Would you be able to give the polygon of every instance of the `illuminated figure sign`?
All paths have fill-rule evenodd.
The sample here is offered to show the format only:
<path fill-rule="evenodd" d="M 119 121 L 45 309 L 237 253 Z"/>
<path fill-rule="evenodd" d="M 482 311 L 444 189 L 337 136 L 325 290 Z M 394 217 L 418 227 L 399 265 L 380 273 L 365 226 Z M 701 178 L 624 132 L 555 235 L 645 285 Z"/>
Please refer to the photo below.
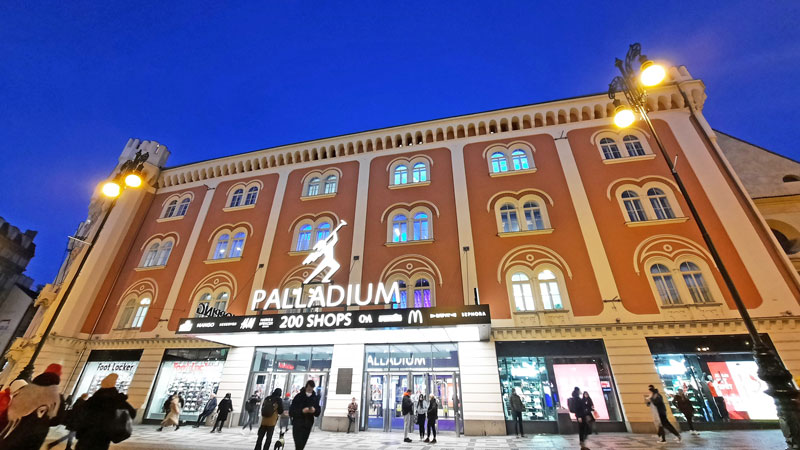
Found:
<path fill-rule="evenodd" d="M 323 240 L 318 242 L 314 245 L 313 250 L 303 261 L 303 265 L 307 265 L 322 257 L 322 259 L 308 277 L 304 280 L 304 284 L 308 284 L 325 269 L 328 268 L 328 271 L 321 280 L 322 283 L 329 283 L 332 275 L 340 268 L 340 264 L 334 259 L 333 249 L 338 242 L 338 230 L 347 224 L 343 219 L 332 232 Z"/>

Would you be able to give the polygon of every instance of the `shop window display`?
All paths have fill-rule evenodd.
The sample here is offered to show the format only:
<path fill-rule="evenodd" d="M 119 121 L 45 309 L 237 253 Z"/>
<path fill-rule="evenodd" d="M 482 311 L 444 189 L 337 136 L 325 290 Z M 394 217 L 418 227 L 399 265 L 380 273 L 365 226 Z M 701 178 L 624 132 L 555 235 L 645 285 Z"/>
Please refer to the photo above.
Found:
<path fill-rule="evenodd" d="M 544 357 L 506 357 L 498 359 L 506 420 L 513 420 L 510 403 L 511 391 L 516 390 L 524 405 L 523 420 L 556 420 L 556 406 L 553 394 L 553 386 L 549 379 Z"/>
<path fill-rule="evenodd" d="M 116 387 L 118 391 L 127 394 L 130 383 L 137 368 L 139 361 L 125 361 L 111 362 L 91 361 L 86 364 L 83 374 L 74 392 L 77 397 L 85 393 L 91 396 L 99 389 L 101 381 L 108 375 L 112 373 L 118 374 Z"/>
<path fill-rule="evenodd" d="M 196 420 L 203 408 L 211 393 L 216 393 L 220 382 L 227 349 L 198 349 L 196 350 L 167 350 L 160 367 L 155 387 L 153 391 L 147 413 L 146 419 L 155 420 L 163 419 L 164 415 L 162 407 L 167 398 L 174 393 L 180 393 L 184 400 L 184 404 L 180 420 Z"/>

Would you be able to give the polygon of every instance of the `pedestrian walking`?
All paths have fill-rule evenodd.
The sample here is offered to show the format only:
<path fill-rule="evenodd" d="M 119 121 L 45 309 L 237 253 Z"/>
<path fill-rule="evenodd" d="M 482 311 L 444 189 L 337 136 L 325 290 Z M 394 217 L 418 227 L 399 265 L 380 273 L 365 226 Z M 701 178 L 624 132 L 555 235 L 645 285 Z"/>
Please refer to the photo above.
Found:
<path fill-rule="evenodd" d="M 658 413 L 660 422 L 663 428 L 676 436 L 676 440 L 680 443 L 681 439 L 680 434 L 668 420 L 666 413 L 666 407 L 663 398 L 656 388 L 652 385 L 648 385 L 648 389 L 650 393 L 649 402 L 655 405 L 655 407 Z M 663 435 L 661 442 L 666 442 L 665 435 Z"/>
<path fill-rule="evenodd" d="M 645 403 L 649 408 L 651 412 L 654 424 L 657 430 L 658 442 L 666 442 L 665 437 L 665 432 L 662 424 L 661 423 L 660 416 L 656 407 L 650 400 L 651 394 L 645 394 Z"/>
<path fill-rule="evenodd" d="M 254 450 L 269 450 L 276 424 L 283 411 L 282 392 L 281 388 L 276 388 L 271 395 L 265 398 L 260 410 L 261 422 L 258 431 L 258 436 Z"/>
<path fill-rule="evenodd" d="M 584 391 L 582 398 L 588 415 L 589 431 L 591 435 L 592 431 L 596 436 L 598 433 L 596 426 L 596 419 L 598 414 L 594 407 L 593 401 L 589 395 L 588 391 Z"/>
<path fill-rule="evenodd" d="M 683 389 L 678 389 L 677 393 L 674 397 L 672 401 L 675 406 L 685 417 L 691 434 L 696 435 L 700 434 L 696 430 L 693 424 L 694 408 L 689 398 Z"/>
<path fill-rule="evenodd" d="M 437 444 L 436 435 L 436 428 L 438 417 L 438 402 L 434 394 L 430 394 L 428 405 L 427 414 L 427 434 L 426 438 L 424 442 L 429 442 L 433 444 Z M 433 438 L 434 439 L 430 440 L 431 432 L 433 434 Z"/>
<path fill-rule="evenodd" d="M 218 426 L 219 428 L 219 432 L 221 432 L 225 422 L 227 420 L 229 413 L 233 411 L 233 407 L 231 399 L 231 394 L 227 393 L 223 399 L 219 403 L 217 410 L 217 418 L 212 428 L 211 433 L 214 433 Z"/>
<path fill-rule="evenodd" d="M 316 385 L 313 380 L 308 380 L 305 385 L 304 389 L 297 394 L 292 401 L 290 411 L 290 415 L 292 419 L 292 433 L 296 449 L 300 450 L 304 449 L 314 425 L 315 417 L 319 416 L 321 412 L 319 402 L 319 398 L 314 389 Z"/>
<path fill-rule="evenodd" d="M 416 421 L 418 425 L 419 431 L 420 440 L 423 440 L 425 436 L 425 428 L 428 403 L 425 398 L 425 394 L 420 394 L 416 403 L 415 404 Z"/>
<path fill-rule="evenodd" d="M 348 406 L 347 419 L 348 417 L 348 424 L 347 433 L 350 433 L 352 428 L 356 421 L 357 417 L 357 411 L 358 407 L 355 396 L 353 397 L 350 404 Z"/>
<path fill-rule="evenodd" d="M 283 408 L 283 412 L 280 418 L 279 427 L 279 432 L 283 433 L 288 431 L 290 422 L 290 418 L 289 413 L 291 405 L 291 394 L 287 392 L 283 399 L 282 404 Z"/>
<path fill-rule="evenodd" d="M 208 417 L 212 415 L 216 409 L 217 405 L 217 401 L 215 393 L 211 393 L 209 398 L 206 403 L 203 410 L 199 416 L 198 419 L 193 427 L 196 428 L 200 427 Z"/>
<path fill-rule="evenodd" d="M 581 397 L 581 392 L 579 387 L 575 387 L 570 398 L 568 400 L 568 408 L 570 412 L 574 414 L 578 425 L 579 442 L 581 450 L 588 450 L 585 444 L 587 438 L 590 433 L 588 418 L 590 414 L 586 409 L 586 405 Z"/>
<path fill-rule="evenodd" d="M 10 383 L 9 387 L 0 392 L 0 430 L 4 430 L 8 422 L 8 408 L 12 398 L 19 390 L 19 389 L 28 384 L 25 380 L 19 379 Z"/>
<path fill-rule="evenodd" d="M 409 443 L 413 441 L 408 436 L 409 432 L 413 432 L 414 420 L 414 407 L 413 402 L 411 399 L 411 389 L 406 389 L 402 398 L 401 411 L 404 421 L 404 442 Z"/>
<path fill-rule="evenodd" d="M 87 401 L 89 397 L 88 393 L 82 393 L 79 397 L 65 413 L 65 417 L 64 424 L 68 432 L 67 434 L 47 445 L 47 449 L 52 449 L 62 442 L 66 441 L 66 445 L 65 450 L 71 450 L 73 441 L 76 436 L 77 427 L 82 405 Z M 69 401 L 67 401 L 67 406 L 69 406 Z"/>
<path fill-rule="evenodd" d="M 259 408 L 260 398 L 258 393 L 256 390 L 251 396 L 245 403 L 245 408 L 246 418 L 244 426 L 242 428 L 241 432 L 243 435 L 245 430 L 248 426 L 251 433 L 252 429 L 254 423 L 258 420 L 259 416 Z"/>
<path fill-rule="evenodd" d="M 162 431 L 164 427 L 175 426 L 176 432 L 180 427 L 180 416 L 182 409 L 181 396 L 178 394 L 173 394 L 170 399 L 168 405 L 168 410 L 166 416 L 162 421 L 157 431 Z"/>
<path fill-rule="evenodd" d="M 61 368 L 60 364 L 50 364 L 44 372 L 34 378 L 31 383 L 20 388 L 11 398 L 8 408 L 8 423 L 0 436 L 0 449 L 7 450 L 39 450 L 47 436 L 50 427 L 61 424 L 64 418 L 65 405 L 58 388 L 60 382 Z"/>
<path fill-rule="evenodd" d="M 513 419 L 515 423 L 515 429 L 516 437 L 525 437 L 523 427 L 522 414 L 525 410 L 524 404 L 521 398 L 517 393 L 516 389 L 512 389 L 512 392 L 509 400 L 512 413 Z"/>
<path fill-rule="evenodd" d="M 116 387 L 119 374 L 111 373 L 102 380 L 100 388 L 89 399 L 73 408 L 74 416 L 74 424 L 77 440 L 76 450 L 107 450 L 112 442 L 119 443 L 131 436 L 133 420 L 136 416 L 136 411 L 127 401 L 127 395 L 119 392 Z"/>

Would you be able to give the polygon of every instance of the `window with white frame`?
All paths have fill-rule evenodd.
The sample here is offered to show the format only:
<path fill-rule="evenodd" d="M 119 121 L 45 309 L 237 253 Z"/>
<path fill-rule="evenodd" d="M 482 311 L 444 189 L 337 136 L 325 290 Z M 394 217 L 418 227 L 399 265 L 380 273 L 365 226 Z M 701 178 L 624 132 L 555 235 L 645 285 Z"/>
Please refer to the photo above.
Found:
<path fill-rule="evenodd" d="M 330 235 L 331 231 L 331 224 L 326 221 L 318 224 L 316 228 L 316 241 L 314 242 L 319 242 L 324 240 Z"/>
<path fill-rule="evenodd" d="M 324 194 L 333 194 L 337 192 L 338 180 L 337 175 L 330 175 L 325 178 L 324 189 Z"/>
<path fill-rule="evenodd" d="M 633 157 L 638 156 L 644 156 L 646 153 L 638 137 L 631 135 L 627 135 L 623 137 L 623 141 L 629 156 Z"/>
<path fill-rule="evenodd" d="M 650 268 L 650 273 L 658 295 L 662 304 L 667 305 L 679 304 L 682 303 L 676 286 L 670 270 L 665 264 L 653 264 Z"/>
<path fill-rule="evenodd" d="M 178 203 L 177 199 L 175 200 L 170 201 L 166 209 L 163 217 L 165 218 L 169 218 L 175 216 L 175 214 L 177 207 Z"/>
<path fill-rule="evenodd" d="M 433 239 L 433 232 L 431 220 L 431 212 L 428 208 L 422 207 L 417 207 L 409 211 L 405 209 L 398 209 L 393 211 L 387 216 L 391 218 L 387 235 L 387 242 L 396 243 L 402 243 L 418 241 L 427 241 Z"/>
<path fill-rule="evenodd" d="M 399 296 L 393 294 L 391 300 L 391 309 L 419 308 L 428 308 L 435 305 L 434 299 L 432 278 L 426 274 L 419 274 L 413 275 L 409 278 L 400 278 L 392 280 L 387 284 L 397 283 L 399 290 Z"/>
<path fill-rule="evenodd" d="M 133 329 L 141 327 L 151 303 L 151 299 L 148 295 L 143 297 L 130 299 L 126 302 L 118 323 L 118 328 L 123 329 Z"/>
<path fill-rule="evenodd" d="M 532 171 L 535 167 L 533 156 L 533 148 L 528 144 L 520 141 L 511 143 L 507 145 L 495 144 L 489 147 L 485 151 L 485 156 L 487 159 L 490 175 L 495 176 L 503 174 L 512 174 L 515 172 L 523 172 Z"/>
<path fill-rule="evenodd" d="M 646 221 L 647 217 L 645 213 L 640 199 L 637 193 L 631 190 L 625 190 L 621 195 L 630 222 Z"/>
<path fill-rule="evenodd" d="M 655 218 L 658 220 L 670 219 L 675 218 L 675 215 L 664 191 L 658 188 L 651 188 L 646 192 L 655 214 Z"/>
<path fill-rule="evenodd" d="M 311 238 L 312 230 L 312 226 L 309 224 L 304 224 L 300 226 L 297 239 L 296 251 L 306 251 L 310 249 Z"/>
<path fill-rule="evenodd" d="M 668 221 L 680 218 L 681 212 L 675 201 L 674 193 L 665 183 L 651 182 L 642 186 L 626 185 L 618 188 L 619 202 L 627 223 L 642 222 L 656 223 L 663 220 Z"/>
<path fill-rule="evenodd" d="M 428 181 L 428 174 L 427 165 L 423 162 L 418 162 L 414 164 L 412 171 L 412 182 L 415 183 L 425 182 Z"/>
<path fill-rule="evenodd" d="M 228 251 L 230 240 L 230 235 L 227 233 L 222 233 L 217 239 L 216 243 L 216 247 L 213 255 L 213 259 L 222 259 L 227 258 Z"/>
<path fill-rule="evenodd" d="M 494 152 L 491 156 L 491 165 L 493 173 L 501 173 L 508 172 L 508 162 L 505 154 L 501 152 Z"/>
<path fill-rule="evenodd" d="M 617 142 L 610 138 L 602 138 L 600 142 L 601 149 L 603 153 L 604 159 L 617 159 L 622 157 Z"/>
<path fill-rule="evenodd" d="M 641 135 L 633 134 L 629 133 L 624 135 L 610 131 L 606 131 L 599 134 L 597 142 L 600 152 L 604 160 L 624 160 L 627 158 L 633 158 L 645 156 L 652 153 Z M 620 151 L 623 147 L 625 152 Z"/>
<path fill-rule="evenodd" d="M 180 203 L 177 210 L 176 216 L 185 216 L 188 210 L 189 205 L 192 199 L 188 198 L 184 198 Z"/>
<path fill-rule="evenodd" d="M 291 248 L 297 252 L 305 252 L 314 248 L 315 244 L 328 238 L 331 233 L 333 228 L 331 219 L 323 217 L 314 221 L 307 219 L 301 222 L 295 226 L 295 230 Z"/>
<path fill-rule="evenodd" d="M 389 186 L 402 186 L 427 185 L 430 180 L 430 167 L 431 161 L 426 155 L 417 155 L 406 158 L 398 158 L 392 161 L 387 168 L 389 175 Z"/>
<path fill-rule="evenodd" d="M 147 250 L 141 267 L 153 267 L 157 265 L 158 256 L 160 244 L 160 242 L 154 242 L 149 246 Z"/>
<path fill-rule="evenodd" d="M 541 197 L 534 195 L 526 195 L 519 199 L 507 197 L 499 199 L 495 204 L 498 227 L 498 233 L 505 234 L 505 233 L 530 232 L 550 229 L 550 224 L 544 202 Z"/>
<path fill-rule="evenodd" d="M 248 188 L 247 193 L 245 200 L 245 205 L 251 205 L 255 204 L 258 196 L 259 187 L 257 186 L 250 186 L 252 187 Z"/>
<path fill-rule="evenodd" d="M 229 205 L 230 208 L 233 208 L 241 206 L 244 194 L 244 189 L 242 188 L 238 188 L 236 189 L 235 189 L 232 196 L 231 197 Z"/>
<path fill-rule="evenodd" d="M 210 259 L 215 260 L 238 258 L 242 256 L 245 244 L 247 232 L 240 228 L 232 230 L 228 229 L 220 231 L 216 236 L 214 243 L 214 250 L 210 255 Z"/>
<path fill-rule="evenodd" d="M 529 165 L 527 153 L 523 150 L 517 149 L 511 152 L 512 160 L 512 164 L 513 170 L 525 170 L 529 169 Z"/>
<path fill-rule="evenodd" d="M 408 182 L 408 168 L 404 165 L 397 165 L 394 170 L 394 183 L 392 183 L 396 185 L 407 184 Z"/>
<path fill-rule="evenodd" d="M 408 217 L 404 214 L 398 214 L 393 217 L 392 226 L 392 231 L 393 237 L 392 242 L 408 242 Z"/>
<path fill-rule="evenodd" d="M 320 184 L 320 177 L 313 177 L 309 182 L 307 187 L 306 196 L 315 196 L 319 195 L 320 191 L 319 192 Z"/>
<path fill-rule="evenodd" d="M 699 266 L 692 262 L 688 261 L 680 264 L 680 271 L 692 299 L 696 303 L 711 303 L 713 300 L 708 285 L 705 280 L 703 273 Z"/>
<path fill-rule="evenodd" d="M 567 309 L 566 293 L 563 276 L 558 268 L 541 266 L 531 271 L 526 268 L 513 268 L 508 272 L 509 295 L 516 311 L 526 312 L 531 311 L 555 311 Z"/>
<path fill-rule="evenodd" d="M 166 265 L 172 250 L 173 246 L 173 240 L 165 240 L 161 245 L 156 258 L 156 266 L 164 266 Z"/>
<path fill-rule="evenodd" d="M 230 250 L 228 254 L 229 258 L 241 257 L 243 251 L 245 240 L 246 234 L 243 232 L 237 232 L 233 237 Z"/>

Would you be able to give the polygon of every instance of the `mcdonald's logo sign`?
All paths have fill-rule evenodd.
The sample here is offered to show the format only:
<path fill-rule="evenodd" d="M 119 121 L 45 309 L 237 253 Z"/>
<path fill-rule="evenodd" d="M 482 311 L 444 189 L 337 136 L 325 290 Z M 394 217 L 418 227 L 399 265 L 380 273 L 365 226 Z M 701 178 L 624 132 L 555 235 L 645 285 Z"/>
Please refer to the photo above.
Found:
<path fill-rule="evenodd" d="M 410 310 L 408 316 L 408 324 L 410 324 L 417 323 L 422 324 L 423 320 L 423 315 L 421 311 L 419 310 Z"/>

